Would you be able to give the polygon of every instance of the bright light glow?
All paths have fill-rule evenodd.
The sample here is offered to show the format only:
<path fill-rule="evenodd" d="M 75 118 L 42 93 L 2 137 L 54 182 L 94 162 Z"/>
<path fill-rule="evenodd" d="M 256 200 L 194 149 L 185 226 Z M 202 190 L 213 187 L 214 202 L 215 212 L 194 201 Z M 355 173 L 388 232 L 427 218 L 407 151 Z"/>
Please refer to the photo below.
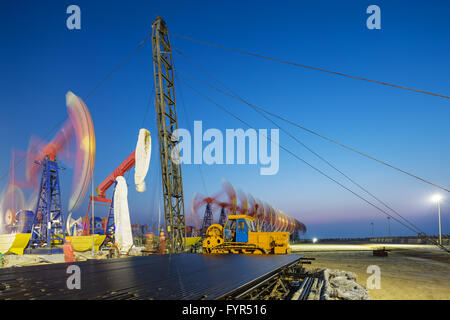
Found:
<path fill-rule="evenodd" d="M 432 201 L 437 202 L 438 202 L 442 199 L 442 195 L 438 194 L 435 194 L 434 196 L 433 194 Z"/>
<path fill-rule="evenodd" d="M 312 239 L 313 243 L 315 243 L 319 240 L 316 238 L 314 238 Z"/>

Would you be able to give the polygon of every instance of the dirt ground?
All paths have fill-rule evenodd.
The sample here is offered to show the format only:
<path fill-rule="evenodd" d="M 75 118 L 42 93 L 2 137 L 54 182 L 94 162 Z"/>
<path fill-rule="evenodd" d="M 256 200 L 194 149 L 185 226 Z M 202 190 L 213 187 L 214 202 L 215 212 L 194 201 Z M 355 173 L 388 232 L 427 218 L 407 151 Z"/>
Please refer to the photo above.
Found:
<path fill-rule="evenodd" d="M 320 268 L 328 268 L 354 272 L 357 277 L 357 282 L 367 288 L 372 300 L 439 300 L 450 299 L 450 254 L 431 246 L 383 245 L 389 252 L 388 257 L 377 257 L 372 254 L 373 248 L 381 246 L 355 245 L 350 246 L 340 245 L 293 245 L 293 253 L 299 253 L 315 259 L 310 266 L 305 266 L 311 269 Z M 381 274 L 381 289 L 368 289 L 367 280 L 373 273 L 367 273 L 367 268 L 372 265 L 379 266 Z"/>

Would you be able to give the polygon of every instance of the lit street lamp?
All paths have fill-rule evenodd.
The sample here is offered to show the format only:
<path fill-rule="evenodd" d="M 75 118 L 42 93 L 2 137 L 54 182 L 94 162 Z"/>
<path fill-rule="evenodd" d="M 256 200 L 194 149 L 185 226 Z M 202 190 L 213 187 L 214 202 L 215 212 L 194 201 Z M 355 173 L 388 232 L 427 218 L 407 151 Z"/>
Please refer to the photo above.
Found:
<path fill-rule="evenodd" d="M 438 194 L 437 194 L 433 196 L 432 199 L 435 203 L 436 201 L 438 205 L 438 210 L 439 228 L 439 244 L 442 245 L 441 227 L 440 207 L 440 202 L 442 198 L 442 196 Z"/>

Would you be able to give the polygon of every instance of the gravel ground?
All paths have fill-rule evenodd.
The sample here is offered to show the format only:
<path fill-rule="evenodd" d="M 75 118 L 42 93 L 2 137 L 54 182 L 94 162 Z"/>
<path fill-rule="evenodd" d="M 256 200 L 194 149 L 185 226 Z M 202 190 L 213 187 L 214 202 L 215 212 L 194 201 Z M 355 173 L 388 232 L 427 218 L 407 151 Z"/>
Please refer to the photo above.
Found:
<path fill-rule="evenodd" d="M 303 251 L 301 245 L 293 245 L 294 253 L 302 253 L 307 257 L 317 258 L 308 268 L 314 269 L 318 268 L 322 269 L 326 268 L 347 271 L 355 273 L 357 282 L 367 288 L 371 299 L 376 300 L 394 300 L 398 299 L 409 300 L 437 300 L 450 299 L 450 254 L 430 246 L 385 246 L 390 251 L 387 257 L 377 257 L 372 255 L 372 251 L 367 250 L 367 245 L 361 245 L 363 250 L 359 251 L 353 243 L 350 250 L 347 245 L 338 245 L 339 252 L 335 245 L 331 246 L 325 245 L 317 245 L 315 249 L 313 245 L 307 245 Z M 379 266 L 381 274 L 380 289 L 370 289 L 366 281 L 373 273 L 367 273 L 367 268 L 372 265 Z"/>

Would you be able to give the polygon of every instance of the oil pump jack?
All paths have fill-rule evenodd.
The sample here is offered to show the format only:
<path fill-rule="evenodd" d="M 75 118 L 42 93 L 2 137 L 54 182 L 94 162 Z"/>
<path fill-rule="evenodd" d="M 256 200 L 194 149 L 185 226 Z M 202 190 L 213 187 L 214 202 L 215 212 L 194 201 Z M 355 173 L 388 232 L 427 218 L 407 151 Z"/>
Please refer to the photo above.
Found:
<path fill-rule="evenodd" d="M 178 139 L 174 134 L 178 128 L 176 108 L 172 53 L 167 26 L 161 17 L 157 17 L 152 25 L 152 50 L 154 73 L 155 97 L 161 167 L 167 248 L 170 253 L 181 252 L 185 249 L 186 228 L 184 208 L 184 199 L 180 164 L 172 160 L 172 154 L 178 154 L 177 145 Z M 33 227 L 40 225 L 40 231 L 33 232 L 32 239 L 40 238 L 39 243 L 45 242 L 45 222 L 51 222 L 47 226 L 50 236 L 47 240 L 55 237 L 62 232 L 64 238 L 64 224 L 60 207 L 60 199 L 58 170 L 60 169 L 52 157 L 44 159 L 41 163 L 44 168 L 44 173 L 41 184 L 41 194 L 35 220 Z M 112 214 L 112 199 L 106 198 L 105 192 L 113 185 L 116 178 L 121 176 L 133 167 L 133 152 L 97 189 L 97 196 L 90 198 L 89 207 L 96 202 L 106 203 L 110 208 L 107 220 L 111 220 Z M 44 208 L 40 210 L 39 203 L 44 203 Z M 103 229 L 107 232 L 108 221 Z M 54 209 L 50 209 L 50 204 L 54 205 Z M 65 239 L 56 238 L 61 242 Z M 58 221 L 53 218 L 60 217 Z"/>
<path fill-rule="evenodd" d="M 99 204 L 108 206 L 108 213 L 106 218 L 103 222 L 102 228 L 103 233 L 106 237 L 104 244 L 107 245 L 113 241 L 114 235 L 114 207 L 112 198 L 107 198 L 106 193 L 110 187 L 116 184 L 116 178 L 120 176 L 124 176 L 127 172 L 133 168 L 135 164 L 135 151 L 134 151 L 101 183 L 100 183 L 96 189 L 97 196 L 89 196 L 89 202 L 86 215 L 83 221 L 83 235 L 95 234 L 96 232 L 95 224 L 92 220 L 89 215 L 91 211 L 91 206 L 98 205 Z"/>
<path fill-rule="evenodd" d="M 125 174 L 134 167 L 136 167 L 135 174 L 135 182 L 137 191 L 142 193 L 145 189 L 145 184 L 144 180 L 148 170 L 151 154 L 151 139 L 150 132 L 145 129 L 140 129 L 139 136 L 136 148 L 104 181 L 100 183 L 96 189 L 97 196 L 90 196 L 87 212 L 83 222 L 84 226 L 83 231 L 83 235 L 96 234 L 96 229 L 95 224 L 89 216 L 91 207 L 97 204 L 108 206 L 108 213 L 106 218 L 103 222 L 102 229 L 103 234 L 106 235 L 104 245 L 111 244 L 114 240 L 114 193 L 111 199 L 106 196 L 108 189 L 114 185 L 114 192 L 117 184 L 117 178 L 121 176 L 124 177 Z"/>
<path fill-rule="evenodd" d="M 74 180 L 71 196 L 69 200 L 69 211 L 76 210 L 84 197 L 92 175 L 95 155 L 95 138 L 92 121 L 89 111 L 83 101 L 69 91 L 66 95 L 66 103 L 68 108 L 69 118 L 51 141 L 37 151 L 29 152 L 27 156 L 27 176 L 31 181 L 36 180 L 40 167 L 42 172 L 38 194 L 38 198 L 31 231 L 31 236 L 27 251 L 31 253 L 40 252 L 52 253 L 62 251 L 57 246 L 65 243 L 65 227 L 61 199 L 61 194 L 59 172 L 61 168 L 57 159 L 58 154 L 63 151 L 72 140 L 74 134 L 76 138 L 77 152 L 75 161 Z"/>
<path fill-rule="evenodd" d="M 227 209 L 231 208 L 231 204 L 228 202 L 218 200 L 224 192 L 227 192 L 225 187 L 224 189 L 211 196 L 204 196 L 200 194 L 195 194 L 192 203 L 192 213 L 196 215 L 199 208 L 205 205 L 205 210 L 202 222 L 200 229 L 200 236 L 204 238 L 207 230 L 213 223 L 214 218 L 213 214 L 213 210 L 216 206 L 221 208 L 219 220 L 219 224 L 224 225 L 226 221 L 227 215 Z"/>

